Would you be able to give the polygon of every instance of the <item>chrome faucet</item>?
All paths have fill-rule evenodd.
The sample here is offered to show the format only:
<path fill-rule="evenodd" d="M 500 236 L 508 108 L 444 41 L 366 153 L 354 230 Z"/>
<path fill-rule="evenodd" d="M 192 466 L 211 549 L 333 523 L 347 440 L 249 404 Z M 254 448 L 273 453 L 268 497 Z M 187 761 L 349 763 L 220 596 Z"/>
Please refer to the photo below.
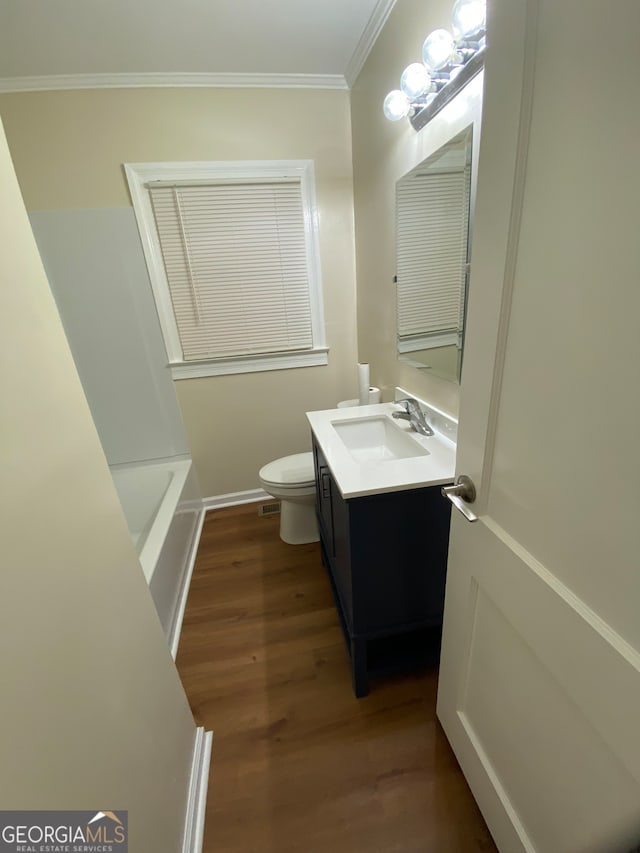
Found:
<path fill-rule="evenodd" d="M 410 420 L 411 428 L 422 435 L 429 436 L 433 436 L 434 432 L 428 424 L 422 411 L 417 401 L 413 398 L 406 398 L 394 402 L 397 404 L 405 407 L 405 411 L 392 413 L 392 417 L 396 419 Z"/>

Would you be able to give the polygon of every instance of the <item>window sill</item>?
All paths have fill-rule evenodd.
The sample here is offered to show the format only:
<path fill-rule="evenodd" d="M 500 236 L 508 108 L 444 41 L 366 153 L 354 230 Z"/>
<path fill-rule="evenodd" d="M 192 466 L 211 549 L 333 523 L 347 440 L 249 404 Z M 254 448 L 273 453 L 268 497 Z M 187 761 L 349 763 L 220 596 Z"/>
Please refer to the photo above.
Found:
<path fill-rule="evenodd" d="M 258 372 L 324 365 L 328 364 L 328 348 L 321 347 L 305 351 L 233 358 L 171 363 L 169 366 L 173 380 L 223 375 Z"/>

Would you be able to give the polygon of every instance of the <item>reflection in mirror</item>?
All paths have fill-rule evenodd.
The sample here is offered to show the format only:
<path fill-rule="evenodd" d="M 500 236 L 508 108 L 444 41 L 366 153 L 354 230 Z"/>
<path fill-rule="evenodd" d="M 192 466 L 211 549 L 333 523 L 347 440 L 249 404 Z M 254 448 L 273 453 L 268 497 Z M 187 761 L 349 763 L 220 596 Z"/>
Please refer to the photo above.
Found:
<path fill-rule="evenodd" d="M 459 382 L 461 373 L 468 274 L 469 216 L 471 188 L 472 130 L 470 126 L 447 143 L 398 181 L 396 188 L 396 216 L 398 355 L 400 361 L 453 382 Z"/>

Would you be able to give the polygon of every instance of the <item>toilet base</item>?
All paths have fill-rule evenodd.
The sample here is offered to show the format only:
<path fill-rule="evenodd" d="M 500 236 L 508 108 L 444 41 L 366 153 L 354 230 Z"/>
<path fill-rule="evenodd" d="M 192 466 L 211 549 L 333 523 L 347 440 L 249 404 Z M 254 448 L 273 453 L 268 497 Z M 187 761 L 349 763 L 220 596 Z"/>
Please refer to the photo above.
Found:
<path fill-rule="evenodd" d="M 280 537 L 286 544 L 305 544 L 319 541 L 319 535 L 315 510 L 315 504 L 313 500 L 307 503 L 294 502 L 281 499 Z"/>

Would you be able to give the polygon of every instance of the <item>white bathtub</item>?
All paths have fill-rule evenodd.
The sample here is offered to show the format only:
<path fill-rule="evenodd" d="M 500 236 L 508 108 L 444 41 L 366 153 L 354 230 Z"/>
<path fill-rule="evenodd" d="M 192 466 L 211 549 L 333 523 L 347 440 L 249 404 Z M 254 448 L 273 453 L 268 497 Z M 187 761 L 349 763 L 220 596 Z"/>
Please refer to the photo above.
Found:
<path fill-rule="evenodd" d="M 176 654 L 190 579 L 203 517 L 202 503 L 191 459 L 111 467 L 111 472 L 138 556 L 173 656 Z"/>

